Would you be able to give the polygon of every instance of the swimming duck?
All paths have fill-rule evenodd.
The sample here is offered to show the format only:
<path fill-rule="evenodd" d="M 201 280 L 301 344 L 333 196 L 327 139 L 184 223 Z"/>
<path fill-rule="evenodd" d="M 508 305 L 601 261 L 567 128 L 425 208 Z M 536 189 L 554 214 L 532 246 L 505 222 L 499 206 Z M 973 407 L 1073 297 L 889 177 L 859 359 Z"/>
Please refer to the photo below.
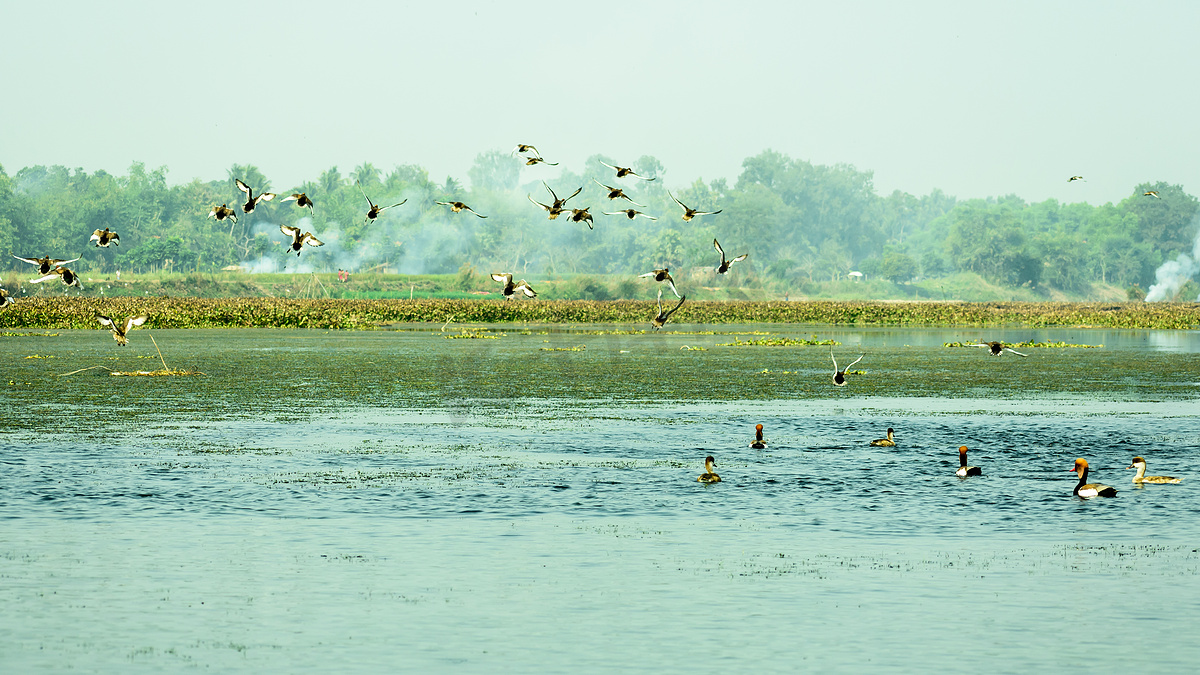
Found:
<path fill-rule="evenodd" d="M 711 483 L 720 482 L 721 480 L 720 476 L 713 471 L 715 464 L 715 459 L 710 455 L 705 458 L 705 473 L 701 474 L 697 479 L 697 482 L 706 483 Z"/>
<path fill-rule="evenodd" d="M 733 263 L 745 260 L 748 256 L 748 254 L 743 254 L 736 257 L 731 260 L 726 260 L 724 252 L 718 241 L 714 238 L 714 248 L 721 254 L 721 262 L 716 270 L 717 274 L 726 274 Z"/>
<path fill-rule="evenodd" d="M 1150 190 L 1143 193 L 1143 196 L 1150 196 L 1158 199 L 1162 199 L 1159 195 L 1158 191 Z"/>
<path fill-rule="evenodd" d="M 1081 181 L 1082 181 L 1086 182 L 1083 176 L 1078 175 L 1074 175 L 1074 176 L 1069 177 L 1068 182 Z"/>
<path fill-rule="evenodd" d="M 119 245 L 119 235 L 106 227 L 104 230 L 96 229 L 88 241 L 95 241 L 97 247 L 103 247 L 107 248 L 110 244 L 115 244 Z"/>
<path fill-rule="evenodd" d="M 967 446 L 960 446 L 959 450 L 960 466 L 956 471 L 956 477 L 982 476 L 982 472 L 981 468 L 977 466 L 968 466 L 967 461 Z"/>
<path fill-rule="evenodd" d="M 556 166 L 560 163 L 551 163 L 545 160 L 539 156 L 527 156 L 525 163 L 527 166 L 531 166 L 539 164 L 546 164 L 552 166 Z"/>
<path fill-rule="evenodd" d="M 218 221 L 222 221 L 228 218 L 235 224 L 237 221 L 237 217 L 234 209 L 227 207 L 227 204 L 223 204 L 219 206 L 213 206 L 208 216 L 214 218 Z"/>
<path fill-rule="evenodd" d="M 533 146 L 529 144 L 518 144 L 510 154 L 512 155 L 532 153 L 532 155 L 540 157 L 540 152 Z"/>
<path fill-rule="evenodd" d="M 293 227 L 281 224 L 280 229 L 283 234 L 292 237 L 292 241 L 290 244 L 290 251 L 295 252 L 298 257 L 304 244 L 314 247 L 325 245 L 310 232 L 304 232 L 301 235 L 301 229 L 297 227 Z"/>
<path fill-rule="evenodd" d="M 991 355 L 994 356 L 1002 356 L 1003 352 L 1007 351 L 1022 357 L 1026 357 L 1029 355 L 1018 352 L 1009 347 L 1004 346 L 1002 342 L 981 342 L 979 343 L 969 344 L 965 346 L 988 347 Z"/>
<path fill-rule="evenodd" d="M 297 207 L 306 207 L 310 209 L 310 214 L 315 214 L 313 201 L 304 193 L 294 193 L 291 195 L 280 200 L 283 202 L 295 200 Z"/>
<path fill-rule="evenodd" d="M 449 206 L 453 213 L 458 213 L 464 210 L 468 211 L 480 218 L 487 218 L 487 217 L 476 212 L 464 203 L 459 201 L 449 202 L 436 201 L 435 204 Z"/>
<path fill-rule="evenodd" d="M 843 387 L 846 382 L 845 373 L 865 356 L 865 354 L 862 355 L 848 366 L 846 370 L 839 370 L 831 345 L 831 358 L 833 361 L 835 368 L 835 372 L 832 380 L 835 385 Z"/>
<path fill-rule="evenodd" d="M 681 218 L 685 221 L 690 221 L 695 217 L 705 215 L 713 215 L 723 212 L 720 209 L 713 212 L 704 212 L 688 207 L 676 198 L 668 191 L 669 196 L 680 206 L 685 210 Z"/>
<path fill-rule="evenodd" d="M 638 175 L 632 168 L 615 166 L 606 163 L 600 160 L 600 163 L 616 171 L 616 177 L 621 178 L 628 176 L 633 176 L 645 181 L 650 181 L 657 180 L 654 178 L 648 178 Z"/>
<path fill-rule="evenodd" d="M 1098 496 L 1107 497 L 1115 497 L 1117 493 L 1116 489 L 1110 486 L 1097 483 L 1087 483 L 1088 465 L 1087 461 L 1082 458 L 1078 458 L 1075 462 L 1074 467 L 1068 471 L 1078 472 L 1079 477 L 1079 481 L 1073 490 L 1073 494 L 1082 498 L 1090 498 Z"/>
<path fill-rule="evenodd" d="M 611 200 L 622 198 L 638 206 L 646 206 L 636 202 L 624 193 L 623 189 L 617 187 L 609 186 L 600 182 L 593 178 L 595 183 L 608 191 L 607 197 Z"/>
<path fill-rule="evenodd" d="M 356 185 L 358 185 L 362 194 L 368 203 L 369 207 L 364 223 L 369 221 L 372 222 L 377 219 L 382 212 L 387 209 L 402 205 L 407 202 L 407 198 L 398 203 L 388 206 L 380 206 L 373 203 L 362 188 L 360 183 L 356 181 Z"/>
<path fill-rule="evenodd" d="M 544 204 L 533 199 L 532 196 L 527 194 L 527 197 L 531 202 L 545 210 L 548 214 L 548 219 L 554 220 L 567 209 Z"/>
<path fill-rule="evenodd" d="M 69 286 L 74 286 L 83 290 L 78 277 L 72 270 L 61 266 L 56 266 L 50 273 L 37 279 L 30 280 L 30 283 L 38 283 L 56 278 L 60 278 L 63 284 Z"/>
<path fill-rule="evenodd" d="M 524 279 L 514 284 L 512 273 L 492 273 L 491 278 L 495 281 L 504 284 L 502 292 L 506 300 L 511 300 L 515 293 L 520 292 L 531 298 L 536 298 L 537 294 Z"/>
<path fill-rule="evenodd" d="M 571 213 L 570 220 L 573 222 L 584 222 L 588 225 L 589 229 L 593 229 L 593 216 L 589 212 L 590 207 L 586 207 L 582 209 L 570 209 Z"/>
<path fill-rule="evenodd" d="M 552 197 L 552 207 L 560 210 L 561 211 L 566 209 L 566 203 L 572 198 L 578 195 L 582 190 L 582 186 L 581 186 L 569 196 L 560 200 L 554 192 L 543 179 L 543 184 Z"/>
<path fill-rule="evenodd" d="M 1137 456 L 1132 459 L 1131 464 L 1127 469 L 1137 468 L 1136 474 L 1131 481 L 1136 484 L 1144 483 L 1157 484 L 1177 484 L 1181 483 L 1181 479 L 1169 476 L 1145 476 L 1146 466 L 1146 462 L 1144 458 Z"/>
<path fill-rule="evenodd" d="M 687 297 L 685 296 L 680 297 L 679 301 L 675 307 L 668 311 L 664 312 L 661 300 L 662 296 L 661 287 L 658 292 L 658 313 L 652 321 L 652 325 L 653 329 L 661 329 L 673 313 L 679 309 Z"/>
<path fill-rule="evenodd" d="M 98 314 L 94 317 L 102 324 L 110 328 L 113 334 L 114 340 L 121 346 L 127 345 L 127 334 L 133 327 L 140 326 L 148 320 L 148 316 L 144 315 L 127 318 L 123 324 L 119 324 L 108 317 L 103 315 Z"/>
<path fill-rule="evenodd" d="M 252 188 L 239 179 L 234 179 L 239 190 L 247 194 L 247 202 L 242 206 L 242 210 L 248 214 L 252 212 L 260 202 L 267 202 L 273 200 L 276 195 L 273 193 L 262 193 L 255 197 Z"/>
<path fill-rule="evenodd" d="M 639 278 L 653 277 L 656 282 L 661 282 L 666 281 L 673 292 L 678 297 L 680 297 L 672 278 L 669 272 L 669 268 L 655 269 L 651 272 L 639 275 Z"/>
<path fill-rule="evenodd" d="M 756 433 L 755 440 L 749 444 L 749 447 L 756 449 L 765 449 L 767 445 L 763 437 L 763 424 L 756 424 Z"/>
<path fill-rule="evenodd" d="M 651 220 L 657 220 L 657 218 L 636 210 L 636 209 L 631 208 L 622 211 L 612 212 L 601 212 L 607 215 L 625 215 L 628 219 L 632 220 L 640 215 Z"/>
<path fill-rule="evenodd" d="M 886 434 L 886 438 L 873 440 L 869 444 L 870 446 L 891 447 L 895 447 L 894 436 L 894 428 L 888 428 Z"/>
<path fill-rule="evenodd" d="M 32 259 L 22 258 L 14 255 L 13 257 L 22 261 L 39 266 L 39 273 L 44 275 L 49 274 L 54 267 L 60 264 L 68 264 L 80 260 L 80 258 L 69 260 L 53 259 L 48 256 L 38 259 Z"/>

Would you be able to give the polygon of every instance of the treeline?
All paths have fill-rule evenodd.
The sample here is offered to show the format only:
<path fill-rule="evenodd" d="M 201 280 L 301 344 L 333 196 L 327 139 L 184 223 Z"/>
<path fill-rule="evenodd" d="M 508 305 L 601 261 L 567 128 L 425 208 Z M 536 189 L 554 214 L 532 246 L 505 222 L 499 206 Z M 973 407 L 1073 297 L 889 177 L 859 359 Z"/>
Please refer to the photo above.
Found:
<path fill-rule="evenodd" d="M 345 175 L 334 166 L 311 181 L 295 186 L 275 185 L 254 166 L 232 165 L 223 179 L 169 185 L 166 167 L 151 169 L 135 162 L 124 176 L 53 166 L 26 167 L 9 176 L 0 166 L 0 252 L 25 257 L 85 257 L 74 265 L 84 272 L 213 271 L 237 264 L 256 270 L 321 271 L 387 268 L 407 274 L 450 273 L 468 267 L 519 274 L 636 274 L 667 265 L 680 273 L 717 264 L 712 239 L 719 239 L 729 255 L 751 254 L 723 283 L 775 286 L 802 294 L 808 286 L 846 278 L 853 270 L 899 283 L 967 271 L 999 284 L 1085 294 L 1092 283 L 1148 288 L 1160 263 L 1192 250 L 1198 201 L 1178 185 L 1144 182 L 1118 203 L 1099 206 L 1050 200 L 1030 204 L 1014 196 L 963 201 L 936 191 L 920 197 L 897 191 L 883 197 L 874 190 L 871 174 L 846 165 L 816 165 L 770 151 L 746 159 L 737 182 L 697 180 L 672 194 L 691 207 L 722 212 L 685 223 L 664 182 L 666 167 L 649 155 L 632 164 L 637 172 L 660 180 L 617 179 L 600 161 L 618 164 L 612 157 L 592 156 L 579 173 L 545 166 L 525 167 L 519 157 L 493 150 L 479 155 L 468 173 L 469 187 L 450 177 L 438 184 L 419 166 L 402 165 L 385 172 L 366 162 Z M 234 223 L 207 217 L 214 205 L 240 206 L 245 196 L 234 186 L 234 178 L 281 196 Z M 562 198 L 583 187 L 568 207 L 590 207 L 596 229 L 563 216 L 552 222 L 530 199 L 550 203 L 542 178 Z M 320 249 L 305 249 L 300 259 L 286 253 L 279 224 L 301 226 L 327 243 Z M 632 207 L 626 200 L 610 201 L 597 182 L 620 187 L 657 221 L 602 214 Z M 121 233 L 119 248 L 86 249 L 91 231 L 107 227 Z M 378 205 L 406 201 L 369 223 L 364 192 Z M 314 213 L 279 199 L 293 192 L 304 192 L 316 202 Z M 488 218 L 452 213 L 435 201 L 463 201 Z"/>

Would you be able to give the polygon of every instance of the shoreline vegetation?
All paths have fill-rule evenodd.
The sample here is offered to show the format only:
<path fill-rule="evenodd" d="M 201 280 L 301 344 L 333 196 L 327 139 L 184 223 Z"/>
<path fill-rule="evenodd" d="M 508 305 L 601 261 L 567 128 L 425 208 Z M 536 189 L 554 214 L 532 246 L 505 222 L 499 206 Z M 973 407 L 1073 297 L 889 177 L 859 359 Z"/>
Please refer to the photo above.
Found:
<path fill-rule="evenodd" d="M 94 318 L 97 313 L 119 316 L 148 314 L 147 328 L 164 329 L 209 328 L 292 328 L 374 330 L 398 324 L 506 324 L 649 324 L 658 307 L 653 300 L 543 300 L 517 301 L 442 298 L 414 299 L 115 297 L 25 297 L 0 312 L 0 329 L 103 329 Z M 1088 302 L 983 302 L 795 301 L 702 301 L 686 303 L 672 319 L 672 324 L 802 324 L 848 326 L 1080 327 L 1142 329 L 1197 329 L 1200 325 L 1200 303 Z"/>

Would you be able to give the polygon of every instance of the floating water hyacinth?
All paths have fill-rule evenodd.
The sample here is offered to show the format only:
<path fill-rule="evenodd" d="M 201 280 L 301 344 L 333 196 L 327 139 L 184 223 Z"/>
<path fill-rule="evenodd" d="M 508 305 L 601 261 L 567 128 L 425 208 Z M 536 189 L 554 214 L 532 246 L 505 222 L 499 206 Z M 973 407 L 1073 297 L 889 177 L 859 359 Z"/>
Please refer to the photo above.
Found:
<path fill-rule="evenodd" d="M 1098 345 L 1074 344 L 1064 342 L 1042 341 L 1039 342 L 1031 341 L 1015 343 L 1004 343 L 1005 347 L 1024 348 L 1088 348 L 1090 349 L 1103 348 L 1103 344 Z M 942 345 L 947 348 L 970 347 L 978 347 L 979 343 L 961 342 L 947 342 Z"/>

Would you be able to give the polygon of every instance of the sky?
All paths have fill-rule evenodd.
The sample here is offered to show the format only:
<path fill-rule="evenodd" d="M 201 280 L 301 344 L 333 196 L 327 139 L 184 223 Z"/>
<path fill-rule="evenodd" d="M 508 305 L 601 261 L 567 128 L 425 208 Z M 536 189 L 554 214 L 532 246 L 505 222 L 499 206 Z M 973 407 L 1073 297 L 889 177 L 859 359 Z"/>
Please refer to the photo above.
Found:
<path fill-rule="evenodd" d="M 531 142 L 556 166 L 522 168 L 522 181 L 554 178 L 562 168 L 580 172 L 588 156 L 601 153 L 627 165 L 648 154 L 663 162 L 668 187 L 723 178 L 735 182 L 744 159 L 768 149 L 818 164 L 848 164 L 873 173 L 877 192 L 923 195 L 936 188 L 961 199 L 1016 194 L 1029 201 L 1112 203 L 1129 196 L 1139 182 L 1166 181 L 1200 194 L 1200 86 L 1200 2 L 1023 2 L 485 2 L 165 2 L 39 3 L 0 0 L 5 96 L 0 101 L 0 164 L 10 175 L 25 166 L 57 164 L 124 175 L 132 162 L 168 167 L 171 184 L 224 178 L 231 164 L 255 164 L 281 192 L 336 166 L 345 174 L 365 161 L 385 170 L 404 163 L 424 166 L 437 183 L 450 176 L 464 182 L 477 154 Z"/>

